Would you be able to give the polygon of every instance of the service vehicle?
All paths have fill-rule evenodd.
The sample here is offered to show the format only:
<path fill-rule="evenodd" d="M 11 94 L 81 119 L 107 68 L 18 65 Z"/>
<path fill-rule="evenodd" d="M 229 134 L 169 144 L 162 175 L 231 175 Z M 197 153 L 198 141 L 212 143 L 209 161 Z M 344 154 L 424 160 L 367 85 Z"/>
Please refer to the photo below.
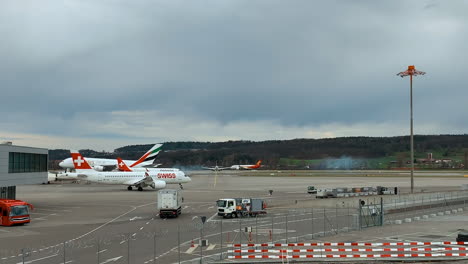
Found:
<path fill-rule="evenodd" d="M 266 214 L 266 204 L 263 199 L 255 198 L 225 198 L 217 201 L 217 206 L 218 216 L 223 216 L 224 218 L 228 217 L 232 218 L 235 217 L 256 216 L 260 214 Z"/>
<path fill-rule="evenodd" d="M 308 186 L 307 189 L 307 193 L 312 194 L 316 194 L 317 192 L 317 188 L 316 190 L 315 186 Z"/>
<path fill-rule="evenodd" d="M 158 191 L 158 206 L 159 214 L 160 218 L 174 217 L 178 217 L 182 212 L 182 205 L 183 199 L 181 191 L 172 189 L 164 189 Z"/>
<path fill-rule="evenodd" d="M 318 189 L 317 192 L 316 198 L 322 198 L 320 199 L 327 198 L 336 198 L 337 196 L 337 190 L 335 189 Z"/>
<path fill-rule="evenodd" d="M 33 210 L 33 206 L 30 204 L 20 200 L 4 199 L 0 199 L 0 226 L 6 226 L 19 225 L 27 223 L 30 223 L 30 215 L 29 210 Z"/>

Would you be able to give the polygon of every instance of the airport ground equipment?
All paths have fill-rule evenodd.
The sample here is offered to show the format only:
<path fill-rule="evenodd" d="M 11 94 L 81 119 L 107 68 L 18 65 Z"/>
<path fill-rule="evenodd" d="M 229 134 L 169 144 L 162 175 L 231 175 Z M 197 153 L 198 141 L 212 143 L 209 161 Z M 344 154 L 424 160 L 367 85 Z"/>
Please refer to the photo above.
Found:
<path fill-rule="evenodd" d="M 21 224 L 30 223 L 30 217 L 29 210 L 33 209 L 32 205 L 23 201 L 19 200 L 4 199 L 0 199 L 0 226 L 9 226 Z"/>
<path fill-rule="evenodd" d="M 316 190 L 315 186 L 308 186 L 307 191 L 309 194 L 316 194 L 317 192 L 317 188 Z"/>
<path fill-rule="evenodd" d="M 181 208 L 183 200 L 182 195 L 180 191 L 172 189 L 164 189 L 158 191 L 158 206 L 159 214 L 160 218 L 174 217 L 178 217 L 181 213 Z"/>
<path fill-rule="evenodd" d="M 330 188 L 318 189 L 317 192 L 316 198 L 331 198 L 352 197 L 360 196 L 379 195 L 389 195 L 398 194 L 398 187 L 388 187 L 378 186 L 376 187 L 364 187 L 342 188 Z"/>
<path fill-rule="evenodd" d="M 263 199 L 253 198 L 225 198 L 217 201 L 218 216 L 229 217 L 239 217 L 252 216 L 256 216 L 260 214 L 266 214 L 266 204 Z"/>

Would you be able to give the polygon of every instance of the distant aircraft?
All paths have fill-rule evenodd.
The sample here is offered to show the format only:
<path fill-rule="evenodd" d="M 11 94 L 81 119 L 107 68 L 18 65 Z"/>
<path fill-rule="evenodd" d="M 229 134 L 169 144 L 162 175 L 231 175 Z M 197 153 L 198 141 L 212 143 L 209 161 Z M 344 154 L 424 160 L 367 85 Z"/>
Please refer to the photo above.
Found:
<path fill-rule="evenodd" d="M 254 165 L 233 165 L 229 168 L 238 170 L 243 169 L 257 169 L 261 167 L 262 160 L 260 160 Z"/>
<path fill-rule="evenodd" d="M 162 144 L 156 144 L 139 159 L 137 161 L 131 160 L 125 160 L 124 162 L 128 164 L 133 164 L 129 166 L 132 168 L 137 167 L 142 167 L 152 165 L 156 157 L 162 149 Z M 115 168 L 118 164 L 116 159 L 89 158 L 85 157 L 91 167 L 98 171 L 103 171 L 107 168 L 111 170 Z M 74 165 L 71 158 L 68 158 L 59 163 L 59 166 L 65 169 L 73 169 Z"/>
<path fill-rule="evenodd" d="M 216 164 L 214 167 L 201 167 L 204 169 L 215 171 L 220 171 L 228 169 L 233 169 L 230 167 L 220 167 L 217 165 L 217 161 Z"/>
<path fill-rule="evenodd" d="M 69 175 L 71 177 L 76 177 L 77 179 L 106 184 L 126 185 L 128 190 L 132 190 L 133 186 L 138 188 L 140 192 L 145 187 L 149 186 L 157 190 L 166 188 L 166 184 L 178 184 L 190 182 L 192 180 L 181 171 L 175 171 L 168 173 L 157 173 L 153 171 L 136 171 L 124 172 L 120 171 L 106 172 L 101 172 L 94 170 L 82 155 L 77 151 L 71 151 L 72 160 L 76 172 Z"/>

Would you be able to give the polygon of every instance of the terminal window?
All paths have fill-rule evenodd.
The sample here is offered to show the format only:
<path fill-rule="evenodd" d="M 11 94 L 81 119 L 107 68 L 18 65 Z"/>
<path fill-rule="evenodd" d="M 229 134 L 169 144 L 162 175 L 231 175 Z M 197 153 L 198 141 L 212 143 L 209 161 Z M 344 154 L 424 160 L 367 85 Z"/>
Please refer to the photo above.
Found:
<path fill-rule="evenodd" d="M 48 158 L 46 154 L 18 153 L 20 152 L 9 152 L 9 168 L 8 173 L 16 173 L 39 172 L 47 172 L 47 166 Z"/>

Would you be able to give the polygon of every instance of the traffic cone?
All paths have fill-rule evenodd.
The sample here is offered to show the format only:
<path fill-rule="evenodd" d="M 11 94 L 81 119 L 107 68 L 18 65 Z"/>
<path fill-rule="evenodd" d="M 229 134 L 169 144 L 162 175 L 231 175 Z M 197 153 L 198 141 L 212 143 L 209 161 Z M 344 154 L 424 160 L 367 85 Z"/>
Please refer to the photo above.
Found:
<path fill-rule="evenodd" d="M 191 243 L 191 247 L 196 247 L 194 245 L 194 241 L 192 239 Z"/>

